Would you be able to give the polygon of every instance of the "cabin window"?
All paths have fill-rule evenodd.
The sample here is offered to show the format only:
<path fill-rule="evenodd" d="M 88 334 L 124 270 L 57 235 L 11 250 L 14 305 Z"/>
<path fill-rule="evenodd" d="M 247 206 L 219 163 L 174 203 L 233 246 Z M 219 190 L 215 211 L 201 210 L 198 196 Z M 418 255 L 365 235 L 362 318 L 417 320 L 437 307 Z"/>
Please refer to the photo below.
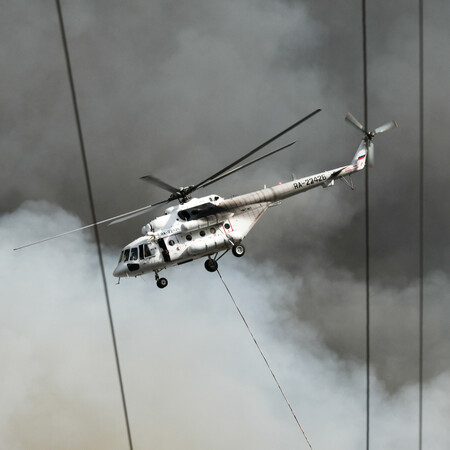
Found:
<path fill-rule="evenodd" d="M 172 240 L 169 240 L 169 245 L 172 246 L 176 243 Z"/>
<path fill-rule="evenodd" d="M 204 237 L 206 233 L 204 233 L 206 232 L 202 230 L 201 232 L 200 230 L 200 236 L 203 237 Z"/>
<path fill-rule="evenodd" d="M 130 260 L 138 260 L 138 248 L 132 248 L 130 254 Z"/>
<path fill-rule="evenodd" d="M 215 234 L 216 232 L 216 230 L 213 226 L 211 229 L 210 227 L 210 232 L 211 234 Z"/>
<path fill-rule="evenodd" d="M 224 228 L 228 230 L 230 228 L 230 224 L 229 223 L 225 223 L 224 227 L 226 227 Z"/>
<path fill-rule="evenodd" d="M 124 249 L 124 260 L 123 260 L 124 262 L 128 261 L 130 252 L 130 249 L 126 249 L 125 251 Z"/>
<path fill-rule="evenodd" d="M 191 241 L 192 240 L 192 236 L 189 234 L 187 235 L 186 236 L 186 240 Z"/>

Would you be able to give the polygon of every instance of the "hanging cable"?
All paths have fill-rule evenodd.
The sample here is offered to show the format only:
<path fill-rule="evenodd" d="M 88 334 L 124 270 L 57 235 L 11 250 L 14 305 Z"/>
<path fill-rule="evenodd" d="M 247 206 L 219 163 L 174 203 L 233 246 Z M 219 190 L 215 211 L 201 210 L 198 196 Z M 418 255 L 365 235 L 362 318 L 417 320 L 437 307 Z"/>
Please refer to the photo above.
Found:
<path fill-rule="evenodd" d="M 365 234 L 366 244 L 365 248 L 366 252 L 366 449 L 369 450 L 370 426 L 370 264 L 370 234 L 369 223 L 370 225 L 369 206 L 369 165 L 366 165 L 365 178 Z M 363 45 L 363 61 L 364 117 L 364 128 L 369 131 L 368 122 L 368 100 L 367 77 L 367 42 L 366 19 L 366 1 L 362 0 L 362 23 Z"/>
<path fill-rule="evenodd" d="M 219 270 L 217 270 L 219 277 L 233 302 L 235 307 L 242 319 L 244 323 L 254 342 L 266 364 L 282 395 L 292 414 L 306 441 L 311 450 L 312 450 L 312 447 L 305 432 L 298 419 L 293 409 L 275 375 L 268 361 L 260 347 L 244 316 L 241 311 L 232 294 L 224 280 Z"/>
<path fill-rule="evenodd" d="M 424 77 L 423 38 L 423 0 L 419 0 L 419 107 L 420 111 L 419 128 L 420 155 L 419 194 L 419 377 L 419 450 L 422 450 L 423 407 L 423 303 L 424 283 L 423 279 L 424 275 L 424 190 Z"/>
<path fill-rule="evenodd" d="M 93 224 L 97 224 L 94 201 L 92 192 L 85 149 L 76 95 L 69 54 L 63 19 L 61 7 L 59 0 L 55 0 L 57 9 L 64 51 L 68 74 L 71 93 L 78 135 L 86 182 L 92 219 Z M 108 314 L 114 349 L 116 364 L 120 387 L 123 407 L 130 450 L 133 449 L 125 397 L 118 352 L 110 303 L 106 280 L 104 265 L 99 234 L 97 225 L 93 225 L 100 267 L 101 271 Z"/>

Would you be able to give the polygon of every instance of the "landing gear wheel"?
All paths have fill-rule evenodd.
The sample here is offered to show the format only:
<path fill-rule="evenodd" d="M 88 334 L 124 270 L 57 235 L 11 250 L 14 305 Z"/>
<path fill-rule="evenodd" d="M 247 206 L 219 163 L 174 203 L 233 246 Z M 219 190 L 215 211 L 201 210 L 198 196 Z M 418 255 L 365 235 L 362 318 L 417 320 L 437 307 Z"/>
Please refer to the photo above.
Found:
<path fill-rule="evenodd" d="M 207 259 L 204 264 L 206 270 L 210 272 L 214 272 L 217 271 L 218 267 L 218 262 L 212 259 Z"/>
<path fill-rule="evenodd" d="M 156 283 L 159 288 L 165 288 L 168 284 L 168 280 L 165 278 L 159 278 Z"/>
<path fill-rule="evenodd" d="M 237 244 L 232 247 L 232 252 L 234 256 L 238 257 L 242 257 L 245 253 L 245 248 L 244 246 L 240 244 Z"/>

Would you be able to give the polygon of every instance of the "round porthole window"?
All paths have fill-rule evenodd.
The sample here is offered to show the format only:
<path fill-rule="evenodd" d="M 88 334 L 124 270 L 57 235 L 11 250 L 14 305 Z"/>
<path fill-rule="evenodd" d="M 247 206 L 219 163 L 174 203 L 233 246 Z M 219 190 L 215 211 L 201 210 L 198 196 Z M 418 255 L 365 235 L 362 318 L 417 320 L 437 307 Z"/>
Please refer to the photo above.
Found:
<path fill-rule="evenodd" d="M 204 237 L 206 233 L 204 233 L 206 232 L 202 230 L 201 232 L 200 230 L 200 236 L 203 237 Z"/>
<path fill-rule="evenodd" d="M 170 240 L 169 243 L 170 246 L 172 246 L 176 243 L 172 240 Z"/>
<path fill-rule="evenodd" d="M 187 235 L 186 236 L 186 240 L 191 241 L 192 240 L 192 236 L 189 234 Z"/>
<path fill-rule="evenodd" d="M 213 226 L 211 229 L 210 227 L 210 232 L 211 234 L 215 234 L 216 230 Z"/>
<path fill-rule="evenodd" d="M 230 229 L 230 224 L 229 223 L 225 223 L 224 227 L 226 228 L 224 229 L 228 229 L 226 230 Z"/>

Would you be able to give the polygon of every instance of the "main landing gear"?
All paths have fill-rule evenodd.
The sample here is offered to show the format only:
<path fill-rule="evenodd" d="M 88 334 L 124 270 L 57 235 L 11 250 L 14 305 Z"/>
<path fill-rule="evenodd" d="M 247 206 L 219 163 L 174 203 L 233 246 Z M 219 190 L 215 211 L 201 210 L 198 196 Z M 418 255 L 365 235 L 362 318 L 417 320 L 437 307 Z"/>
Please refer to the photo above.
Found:
<path fill-rule="evenodd" d="M 217 261 L 210 258 L 208 258 L 205 262 L 204 264 L 205 268 L 208 272 L 213 272 L 217 271 L 218 267 L 218 265 Z"/>
<path fill-rule="evenodd" d="M 226 252 L 223 254 L 217 259 L 213 259 L 210 257 L 206 260 L 204 264 L 205 268 L 208 272 L 214 272 L 218 270 L 218 259 L 224 255 Z M 245 253 L 245 247 L 241 244 L 235 244 L 232 248 L 232 252 L 234 256 L 238 257 L 242 257 Z"/>
<path fill-rule="evenodd" d="M 168 281 L 167 279 L 162 277 L 163 278 L 159 278 L 156 283 L 159 288 L 164 288 L 168 285 Z"/>
<path fill-rule="evenodd" d="M 167 279 L 162 277 L 160 278 L 157 271 L 155 271 L 155 278 L 157 286 L 162 289 L 163 288 L 164 288 L 168 285 L 168 281 Z"/>

